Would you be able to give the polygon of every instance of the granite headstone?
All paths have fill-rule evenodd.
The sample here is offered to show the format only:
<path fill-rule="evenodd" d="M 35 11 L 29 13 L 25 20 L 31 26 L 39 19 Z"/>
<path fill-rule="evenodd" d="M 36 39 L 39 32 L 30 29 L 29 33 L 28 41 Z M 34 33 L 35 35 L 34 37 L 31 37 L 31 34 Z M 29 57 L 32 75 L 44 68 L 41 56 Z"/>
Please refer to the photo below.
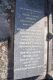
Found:
<path fill-rule="evenodd" d="M 16 0 L 16 10 L 15 25 L 15 32 L 14 47 L 14 77 L 15 79 L 19 79 L 31 77 L 41 75 L 43 73 L 44 69 L 44 0 Z"/>

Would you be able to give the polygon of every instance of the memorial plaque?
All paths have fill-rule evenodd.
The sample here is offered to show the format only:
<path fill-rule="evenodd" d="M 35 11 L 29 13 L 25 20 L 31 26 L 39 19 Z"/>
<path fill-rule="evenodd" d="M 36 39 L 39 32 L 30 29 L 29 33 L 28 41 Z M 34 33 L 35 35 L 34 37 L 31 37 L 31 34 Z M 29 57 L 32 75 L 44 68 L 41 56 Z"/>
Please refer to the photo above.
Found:
<path fill-rule="evenodd" d="M 16 10 L 15 25 L 15 32 L 14 47 L 14 77 L 15 79 L 19 79 L 31 77 L 41 75 L 43 73 L 44 69 L 44 44 L 45 46 L 44 39 L 44 32 L 45 28 L 44 23 L 44 0 L 16 0 Z"/>

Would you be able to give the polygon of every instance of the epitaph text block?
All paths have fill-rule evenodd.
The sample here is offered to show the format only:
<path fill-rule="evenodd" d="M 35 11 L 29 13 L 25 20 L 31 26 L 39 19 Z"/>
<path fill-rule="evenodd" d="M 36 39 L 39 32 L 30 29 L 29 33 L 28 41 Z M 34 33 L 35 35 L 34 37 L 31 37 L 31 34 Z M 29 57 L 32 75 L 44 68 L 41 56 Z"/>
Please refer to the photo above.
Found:
<path fill-rule="evenodd" d="M 14 50 L 14 78 L 16 79 L 20 79 L 30 77 L 37 76 L 42 74 L 44 70 L 44 27 L 45 29 L 44 22 L 44 0 L 16 0 L 16 11 L 15 26 L 15 34 L 14 47 L 15 45 Z"/>

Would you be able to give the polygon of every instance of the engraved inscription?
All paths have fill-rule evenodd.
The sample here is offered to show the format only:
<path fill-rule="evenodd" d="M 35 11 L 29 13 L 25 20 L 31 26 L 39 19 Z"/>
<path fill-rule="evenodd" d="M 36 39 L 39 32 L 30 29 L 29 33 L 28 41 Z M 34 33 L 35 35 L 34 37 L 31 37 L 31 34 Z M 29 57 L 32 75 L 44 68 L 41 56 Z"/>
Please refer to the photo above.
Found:
<path fill-rule="evenodd" d="M 26 0 L 17 0 L 16 5 L 16 16 L 15 21 L 16 19 L 15 24 L 15 34 L 14 47 L 15 45 L 14 52 L 14 66 L 15 64 L 14 69 L 15 79 L 19 79 L 29 77 L 35 76 L 39 75 L 43 73 L 44 65 L 44 5 L 43 7 L 44 1 L 42 0 L 37 0 L 33 1 L 32 3 L 35 5 L 31 5 L 31 2 L 29 2 L 27 1 L 26 3 Z M 36 3 L 35 1 L 37 1 L 39 2 Z"/>

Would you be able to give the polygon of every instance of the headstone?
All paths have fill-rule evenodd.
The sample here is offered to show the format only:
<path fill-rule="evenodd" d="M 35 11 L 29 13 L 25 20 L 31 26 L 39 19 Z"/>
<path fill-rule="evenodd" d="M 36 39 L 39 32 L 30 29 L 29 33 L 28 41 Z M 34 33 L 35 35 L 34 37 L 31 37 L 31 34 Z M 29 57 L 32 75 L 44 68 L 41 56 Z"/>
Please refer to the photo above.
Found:
<path fill-rule="evenodd" d="M 44 21 L 44 15 L 45 17 L 44 12 L 44 0 L 16 0 L 16 12 L 15 16 L 16 14 L 15 21 L 15 33 L 14 48 L 14 78 L 15 80 L 17 79 L 21 79 L 35 76 L 42 75 L 42 74 L 44 70 L 44 44 L 45 46 L 44 39 L 44 28 L 45 30 Z"/>
<path fill-rule="evenodd" d="M 8 75 L 7 77 L 8 73 L 8 42 L 6 41 L 2 42 L 0 42 L 0 80 L 7 80 L 7 79 Z"/>
<path fill-rule="evenodd" d="M 0 41 L 7 40 L 9 38 L 10 34 L 10 29 L 9 24 L 7 18 L 8 20 L 8 15 L 7 10 L 6 10 L 9 5 L 9 1 L 7 0 L 3 1 L 5 0 L 0 0 Z"/>

